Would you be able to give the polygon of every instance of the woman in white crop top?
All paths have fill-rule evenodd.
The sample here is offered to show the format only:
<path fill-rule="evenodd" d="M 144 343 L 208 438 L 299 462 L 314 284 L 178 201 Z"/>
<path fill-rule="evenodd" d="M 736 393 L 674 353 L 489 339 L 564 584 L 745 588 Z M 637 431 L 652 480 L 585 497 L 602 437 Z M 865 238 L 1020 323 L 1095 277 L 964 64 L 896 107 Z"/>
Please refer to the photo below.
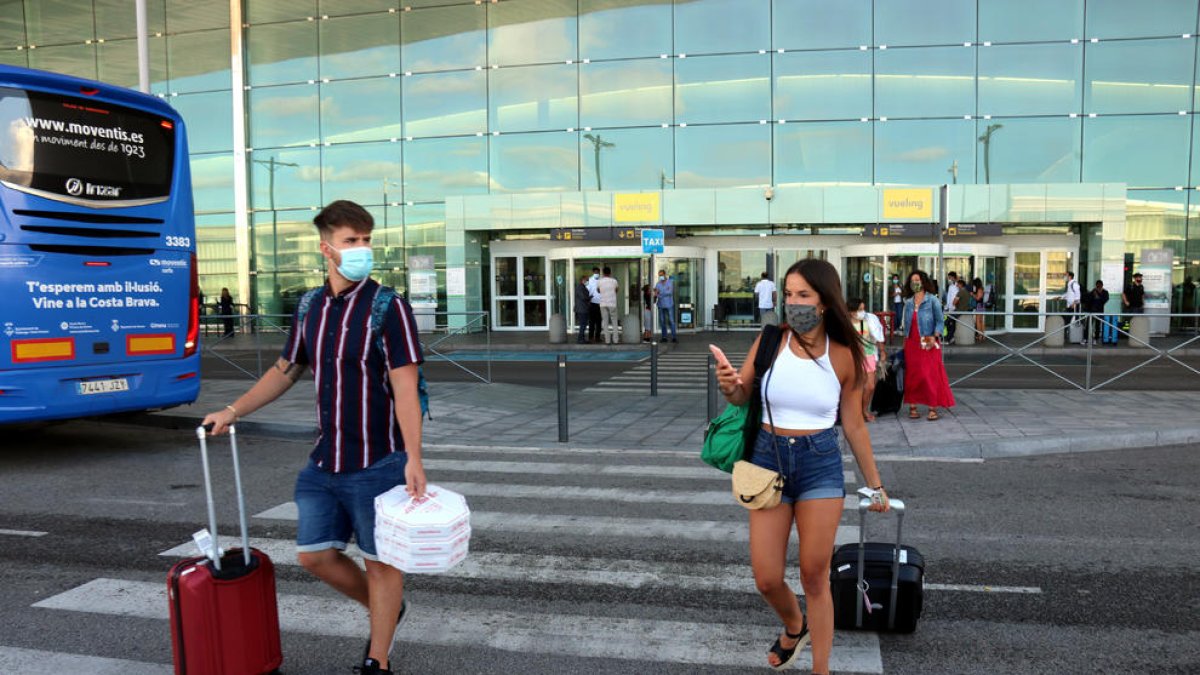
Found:
<path fill-rule="evenodd" d="M 784 631 L 767 652 L 768 665 L 776 669 L 790 667 L 811 636 L 813 673 L 828 673 L 834 626 L 829 567 L 845 494 L 841 454 L 835 423 L 840 413 L 844 433 L 867 485 L 878 492 L 870 510 L 887 511 L 888 504 L 874 459 L 862 408 L 862 389 L 865 377 L 863 349 L 844 302 L 839 275 L 831 263 L 808 258 L 793 264 L 785 276 L 783 294 L 784 323 L 779 329 L 767 325 L 749 351 L 739 373 L 727 362 L 719 364 L 717 374 L 722 392 L 731 404 L 745 404 L 756 394 L 763 396 L 762 423 L 750 462 L 781 473 L 785 479 L 782 503 L 771 509 L 749 511 L 751 564 L 758 590 L 784 623 Z M 788 543 L 793 526 L 799 534 L 799 562 L 808 615 L 802 614 L 797 598 L 785 580 Z M 756 373 L 754 363 L 760 344 L 774 341 L 779 332 L 778 352 L 766 373 Z"/>

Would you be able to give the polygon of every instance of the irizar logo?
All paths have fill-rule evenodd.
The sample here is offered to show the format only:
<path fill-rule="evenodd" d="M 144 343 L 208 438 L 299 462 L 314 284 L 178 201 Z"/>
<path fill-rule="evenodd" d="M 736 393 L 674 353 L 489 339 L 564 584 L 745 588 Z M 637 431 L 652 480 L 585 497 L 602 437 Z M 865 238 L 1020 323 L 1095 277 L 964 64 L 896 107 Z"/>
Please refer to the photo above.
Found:
<path fill-rule="evenodd" d="M 67 193 L 72 196 L 79 196 L 85 194 L 89 196 L 106 197 L 119 198 L 122 188 L 115 186 L 95 184 L 82 181 L 77 178 L 69 178 L 65 184 Z"/>

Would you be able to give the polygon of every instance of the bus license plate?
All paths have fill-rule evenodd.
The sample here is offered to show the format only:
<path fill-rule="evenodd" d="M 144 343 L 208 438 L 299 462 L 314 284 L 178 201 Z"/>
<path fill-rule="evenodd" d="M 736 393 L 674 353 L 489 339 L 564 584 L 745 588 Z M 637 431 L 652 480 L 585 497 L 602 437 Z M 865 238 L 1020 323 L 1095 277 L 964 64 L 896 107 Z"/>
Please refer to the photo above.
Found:
<path fill-rule="evenodd" d="M 86 395 L 107 393 L 129 391 L 128 383 L 126 378 L 115 378 L 111 379 L 84 381 L 78 382 L 78 391 L 80 395 Z"/>

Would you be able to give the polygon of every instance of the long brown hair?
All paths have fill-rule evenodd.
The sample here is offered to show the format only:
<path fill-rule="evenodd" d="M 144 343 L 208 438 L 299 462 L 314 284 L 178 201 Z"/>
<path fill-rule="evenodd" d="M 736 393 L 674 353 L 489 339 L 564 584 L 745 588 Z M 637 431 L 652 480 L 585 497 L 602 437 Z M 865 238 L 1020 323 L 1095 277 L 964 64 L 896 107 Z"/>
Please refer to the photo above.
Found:
<path fill-rule="evenodd" d="M 839 276 L 833 265 L 826 261 L 813 258 L 798 261 L 789 267 L 784 277 L 784 286 L 786 290 L 786 278 L 794 273 L 800 275 L 819 296 L 821 302 L 825 307 L 823 318 L 825 330 L 831 340 L 850 349 L 855 368 L 854 382 L 856 386 L 861 382 L 865 372 L 865 359 L 862 343 L 858 333 L 854 328 L 843 295 L 843 291 Z"/>

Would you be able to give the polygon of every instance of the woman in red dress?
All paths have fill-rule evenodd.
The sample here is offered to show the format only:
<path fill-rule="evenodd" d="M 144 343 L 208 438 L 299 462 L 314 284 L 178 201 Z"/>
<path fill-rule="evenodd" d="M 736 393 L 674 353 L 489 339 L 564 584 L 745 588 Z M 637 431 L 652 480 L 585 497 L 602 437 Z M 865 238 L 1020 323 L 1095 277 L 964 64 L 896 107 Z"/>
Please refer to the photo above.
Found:
<path fill-rule="evenodd" d="M 916 270 L 910 274 L 905 292 L 902 329 L 905 335 L 904 354 L 905 361 L 904 400 L 909 406 L 909 418 L 919 418 L 917 405 L 929 406 L 928 418 L 931 421 L 939 419 L 937 408 L 950 408 L 955 404 L 942 359 L 941 332 L 944 320 L 943 311 L 934 283 L 924 271 Z"/>

